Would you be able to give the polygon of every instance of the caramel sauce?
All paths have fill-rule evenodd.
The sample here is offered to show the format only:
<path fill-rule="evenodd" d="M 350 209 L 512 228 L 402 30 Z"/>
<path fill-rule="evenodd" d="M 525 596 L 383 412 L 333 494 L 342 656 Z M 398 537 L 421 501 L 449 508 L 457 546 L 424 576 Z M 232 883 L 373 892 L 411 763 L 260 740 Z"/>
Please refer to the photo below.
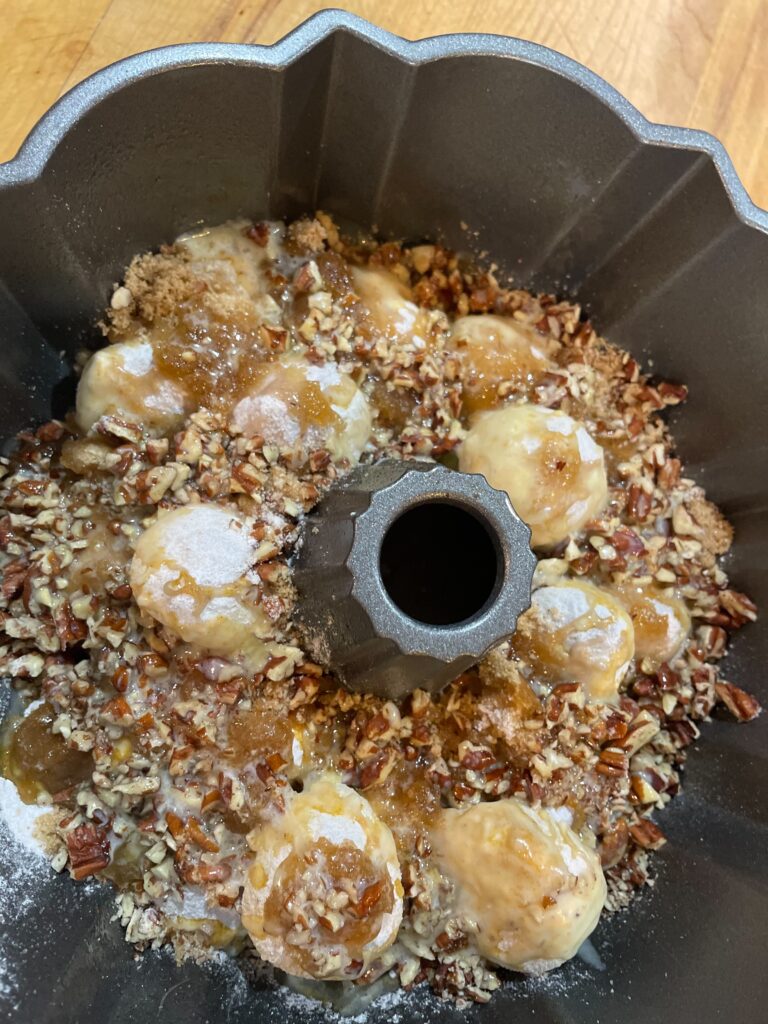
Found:
<path fill-rule="evenodd" d="M 259 330 L 260 320 L 256 314 L 245 311 L 231 312 L 225 318 L 214 314 L 201 303 L 190 301 L 179 306 L 176 319 L 155 325 L 152 332 L 155 364 L 163 375 L 183 388 L 195 405 L 216 409 L 228 406 L 245 391 L 266 357 Z"/>
<path fill-rule="evenodd" d="M 254 395 L 270 395 L 282 401 L 299 424 L 302 434 L 306 435 L 311 429 L 325 429 L 334 428 L 340 425 L 340 418 L 317 380 L 307 380 L 304 364 L 298 363 L 269 363 L 261 362 L 251 368 L 248 380 L 248 391 Z"/>
<path fill-rule="evenodd" d="M 249 800 L 248 805 L 238 812 L 226 808 L 221 815 L 223 823 L 229 831 L 237 835 L 246 835 L 261 822 L 260 812 L 267 803 L 262 793 L 261 799 L 257 796 Z"/>
<path fill-rule="evenodd" d="M 142 851 L 138 840 L 135 836 L 118 846 L 112 855 L 110 863 L 100 871 L 100 877 L 107 878 L 119 889 L 136 888 L 143 881 L 143 873 L 140 860 Z"/>
<path fill-rule="evenodd" d="M 170 598 L 180 594 L 191 599 L 193 604 L 192 618 L 199 620 L 211 598 L 211 588 L 205 585 L 201 585 L 191 573 L 175 564 L 176 575 L 163 585 L 163 593 Z M 217 593 L 221 595 L 236 593 L 238 580 L 233 584 L 217 588 Z"/>
<path fill-rule="evenodd" d="M 229 763 L 236 767 L 242 767 L 248 764 L 266 760 L 270 755 L 279 754 L 287 765 L 292 762 L 292 747 L 294 735 L 290 719 L 273 708 L 256 705 L 252 710 L 238 712 L 232 716 L 229 725 L 226 756 Z"/>
<path fill-rule="evenodd" d="M 536 620 L 532 626 L 527 623 L 513 635 L 513 644 L 516 654 L 526 660 L 544 681 L 557 681 L 563 667 L 568 661 L 567 643 L 573 634 L 594 630 L 604 630 L 606 621 L 600 618 L 593 607 L 577 618 L 556 629 L 543 628 Z"/>
<path fill-rule="evenodd" d="M 340 418 L 323 393 L 317 381 L 305 381 L 298 373 L 297 375 L 301 380 L 292 396 L 291 403 L 296 403 L 301 428 L 304 432 L 313 427 L 318 428 L 334 427 L 339 424 Z"/>
<path fill-rule="evenodd" d="M 536 484 L 537 504 L 539 508 L 550 508 L 557 510 L 558 514 L 563 514 L 572 502 L 580 471 L 578 452 L 574 453 L 572 437 L 547 434 L 542 441 L 541 450 L 537 453 L 538 471 Z"/>
<path fill-rule="evenodd" d="M 636 642 L 639 649 L 657 649 L 664 645 L 668 633 L 669 621 L 667 616 L 659 614 L 653 607 L 651 596 L 647 596 L 633 603 L 629 611 L 633 624 Z"/>
<path fill-rule="evenodd" d="M 41 794 L 52 796 L 88 779 L 93 771 L 93 760 L 91 754 L 70 749 L 62 737 L 50 731 L 56 716 L 50 706 L 43 704 L 29 714 L 6 727 L 8 731 L 3 739 L 1 761 L 2 775 L 14 783 L 24 803 L 33 804 Z"/>
<path fill-rule="evenodd" d="M 402 430 L 416 409 L 416 397 L 410 389 L 388 386 L 384 381 L 376 380 L 371 390 L 370 399 L 378 415 L 378 422 L 388 428 L 398 431 Z"/>
<path fill-rule="evenodd" d="M 384 338 L 391 343 L 416 341 L 426 349 L 432 344 L 431 322 L 428 312 L 414 303 L 409 288 L 398 278 L 384 268 L 355 268 L 349 275 L 350 290 L 342 299 L 349 315 L 355 319 L 357 337 L 372 344 L 378 339 Z"/>
<path fill-rule="evenodd" d="M 307 729 L 307 738 L 304 743 L 305 751 L 314 770 L 323 771 L 333 767 L 336 763 L 338 757 L 342 752 L 347 735 L 348 723 L 344 716 L 334 716 L 329 718 L 324 718 L 318 723 L 312 722 Z"/>
<path fill-rule="evenodd" d="M 544 350 L 547 343 L 542 337 L 538 339 L 515 321 L 493 316 L 463 318 L 457 322 L 456 333 L 451 337 L 449 345 L 462 367 L 464 413 L 470 414 L 496 406 L 499 402 L 498 387 L 503 383 L 519 394 L 528 394 L 537 381 L 551 366 Z"/>
<path fill-rule="evenodd" d="M 110 519 L 106 512 L 95 510 L 90 517 L 92 528 L 84 536 L 88 546 L 74 552 L 73 560 L 66 572 L 69 592 L 79 590 L 89 593 L 99 592 L 110 579 L 114 570 L 121 571 L 130 561 L 132 553 L 129 541 L 122 532 L 115 534 L 108 525 Z"/>
<path fill-rule="evenodd" d="M 367 790 L 365 794 L 378 817 L 391 829 L 400 855 L 412 855 L 418 836 L 428 836 L 436 818 L 440 805 L 439 790 L 430 782 L 425 766 L 401 760 L 397 762 L 391 773 L 383 783 Z"/>
<path fill-rule="evenodd" d="M 613 479 L 616 475 L 619 465 L 630 460 L 637 451 L 637 443 L 627 436 L 617 436 L 613 433 L 609 433 L 597 431 L 594 435 L 595 441 L 603 448 L 604 452 L 607 472 Z"/>
<path fill-rule="evenodd" d="M 269 934 L 282 937 L 293 927 L 295 920 L 287 905 L 295 901 L 299 905 L 309 899 L 321 899 L 337 890 L 351 895 L 350 903 L 341 911 L 343 923 L 335 932 L 319 923 L 312 941 L 305 946 L 292 946 L 297 961 L 308 974 L 316 974 L 317 966 L 310 951 L 324 945 L 342 946 L 353 960 L 363 960 L 363 949 L 379 933 L 382 916 L 392 910 L 394 899 L 390 880 L 385 870 L 376 870 L 368 854 L 349 843 L 334 845 L 323 838 L 306 853 L 292 852 L 278 868 L 273 885 L 264 907 L 264 929 Z"/>
<path fill-rule="evenodd" d="M 520 673 L 515 664 L 500 657 L 486 659 L 481 669 L 482 687 L 480 702 L 486 712 L 497 712 L 492 717 L 500 721 L 509 718 L 521 722 L 539 715 L 542 710 L 541 702 L 528 683 Z"/>
<path fill-rule="evenodd" d="M 349 263 L 337 253 L 328 251 L 321 254 L 317 260 L 318 269 L 327 288 L 336 299 L 343 298 L 350 295 L 353 291 L 353 283 Z"/>
<path fill-rule="evenodd" d="M 626 609 L 633 623 L 636 653 L 640 657 L 653 657 L 660 654 L 660 660 L 664 660 L 674 652 L 669 649 L 675 647 L 675 638 L 678 633 L 680 642 L 689 629 L 689 619 L 683 603 L 668 592 L 653 585 L 639 585 L 628 581 L 622 584 L 615 585 L 612 589 Z M 678 625 L 677 633 L 670 620 L 671 616 L 658 611 L 654 604 L 656 599 L 669 608 Z"/>
<path fill-rule="evenodd" d="M 491 408 L 499 404 L 498 388 L 501 383 L 509 384 L 513 391 L 527 393 L 536 381 L 536 369 L 539 363 L 533 356 L 526 358 L 522 353 L 493 347 L 490 337 L 488 347 L 472 346 L 459 351 L 464 373 L 463 408 L 468 415 Z"/>

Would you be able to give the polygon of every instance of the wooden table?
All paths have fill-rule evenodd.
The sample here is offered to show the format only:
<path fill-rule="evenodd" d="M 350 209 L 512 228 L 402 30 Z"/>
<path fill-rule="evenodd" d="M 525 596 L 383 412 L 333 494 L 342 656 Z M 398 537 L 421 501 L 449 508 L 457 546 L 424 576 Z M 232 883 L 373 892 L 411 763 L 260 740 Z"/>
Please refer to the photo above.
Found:
<path fill-rule="evenodd" d="M 546 44 L 581 61 L 606 78 L 653 120 L 708 129 L 724 142 L 755 202 L 768 207 L 768 0 L 418 0 L 361 0 L 344 6 L 394 32 L 412 38 L 445 32 L 480 31 L 515 35 Z M 4 64 L 0 81 L 0 161 L 11 157 L 34 122 L 58 96 L 94 70 L 133 52 L 170 43 L 205 40 L 272 42 L 324 5 L 305 0 L 0 0 L 0 41 Z"/>

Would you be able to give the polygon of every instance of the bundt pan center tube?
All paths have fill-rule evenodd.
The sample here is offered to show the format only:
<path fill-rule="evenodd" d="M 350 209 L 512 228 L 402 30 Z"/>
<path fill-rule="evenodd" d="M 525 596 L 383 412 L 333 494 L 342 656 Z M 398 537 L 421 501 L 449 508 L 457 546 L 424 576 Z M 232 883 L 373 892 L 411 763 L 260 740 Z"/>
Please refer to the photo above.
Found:
<path fill-rule="evenodd" d="M 275 219 L 325 209 L 343 224 L 376 227 L 383 237 L 443 241 L 452 248 L 482 250 L 520 285 L 580 299 L 604 335 L 668 378 L 687 382 L 692 397 L 673 425 L 682 459 L 737 528 L 728 574 L 764 607 L 768 601 L 768 409 L 764 400 L 768 290 L 768 215 L 751 204 L 720 144 L 704 133 L 651 124 L 601 79 L 562 55 L 520 40 L 468 34 L 407 43 L 342 12 L 324 12 L 271 48 L 199 43 L 132 56 L 78 85 L 41 120 L 14 161 L 0 167 L 0 333 L 3 343 L 0 383 L 5 438 L 72 405 L 71 368 L 78 349 L 96 340 L 95 324 L 130 258 L 194 228 L 241 216 Z M 466 1012 L 430 1000 L 420 989 L 394 1011 L 406 1022 L 598 1021 L 757 1022 L 765 1020 L 768 815 L 767 716 L 747 729 L 715 722 L 686 779 L 684 795 L 665 813 L 667 844 L 657 858 L 658 879 L 630 911 L 601 922 L 589 962 L 570 962 L 547 982 L 511 981 L 489 1006 Z M 265 983 L 247 986 L 235 966 L 182 964 L 150 951 L 139 970 L 114 916 L 114 894 L 105 886 L 85 893 L 64 877 L 40 870 L 0 927 L 0 1015 L 14 1024 L 128 1024 L 158 1018 L 165 1024 L 327 1021 L 326 1011 Z M 482 621 L 481 584 L 466 607 L 409 605 L 411 591 L 396 574 L 403 537 L 394 528 L 381 534 L 380 582 L 393 609 L 431 631 L 453 627 L 432 620 L 462 614 Z M 747 628 L 727 668 L 729 678 L 765 696 L 766 632 Z M 18 853 L 1 841 L 0 870 L 12 892 L 19 883 Z M 387 1003 L 368 1008 L 371 1024 L 393 1018 Z M 445 523 L 468 510 L 462 502 L 447 502 Z M 369 638 L 385 635 L 370 617 Z"/>
<path fill-rule="evenodd" d="M 400 700 L 418 686 L 435 692 L 475 663 L 497 643 L 513 634 L 517 618 L 529 605 L 531 582 L 536 560 L 530 549 L 530 529 L 517 517 L 506 494 L 492 488 L 482 476 L 456 472 L 434 463 L 387 461 L 353 470 L 306 519 L 294 576 L 299 596 L 298 617 L 306 647 L 320 663 L 331 667 L 348 687 Z"/>

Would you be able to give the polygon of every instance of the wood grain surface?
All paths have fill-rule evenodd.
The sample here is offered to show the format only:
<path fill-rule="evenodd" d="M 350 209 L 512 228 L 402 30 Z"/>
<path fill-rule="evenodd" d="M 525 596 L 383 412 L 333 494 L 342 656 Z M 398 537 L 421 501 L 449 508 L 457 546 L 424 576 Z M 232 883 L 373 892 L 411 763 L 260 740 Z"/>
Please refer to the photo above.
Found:
<path fill-rule="evenodd" d="M 446 32 L 477 31 L 515 35 L 546 44 L 581 61 L 607 79 L 652 120 L 707 129 L 723 141 L 754 201 L 768 207 L 768 0 L 362 0 L 344 7 L 410 39 Z M 179 42 L 213 40 L 271 43 L 323 6 L 306 0 L 0 0 L 0 51 L 4 56 L 0 87 L 0 160 L 10 159 L 31 127 L 58 96 L 96 69 L 138 50 Z"/>

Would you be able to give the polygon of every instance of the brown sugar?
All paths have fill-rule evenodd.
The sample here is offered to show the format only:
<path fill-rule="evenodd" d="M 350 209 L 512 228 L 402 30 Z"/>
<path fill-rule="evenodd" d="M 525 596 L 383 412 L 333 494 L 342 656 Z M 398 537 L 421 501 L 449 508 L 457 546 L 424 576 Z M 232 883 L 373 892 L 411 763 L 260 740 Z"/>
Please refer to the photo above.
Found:
<path fill-rule="evenodd" d="M 311 253 L 323 251 L 327 235 L 325 227 L 315 218 L 310 219 L 306 218 L 295 222 L 289 227 L 289 236 L 298 249 Z"/>
<path fill-rule="evenodd" d="M 707 551 L 714 555 L 720 556 L 726 553 L 732 545 L 734 532 L 733 528 L 720 511 L 713 503 L 704 497 L 703 492 L 696 488 L 693 497 L 686 502 L 687 509 L 693 519 L 702 531 L 700 539 Z"/>
<path fill-rule="evenodd" d="M 145 254 L 134 259 L 126 272 L 125 287 L 131 292 L 133 304 L 119 309 L 111 309 L 107 311 L 110 335 L 119 336 L 126 332 L 132 325 L 136 316 L 147 323 L 173 315 L 180 305 L 201 289 L 200 280 L 180 254 L 170 253 Z"/>

